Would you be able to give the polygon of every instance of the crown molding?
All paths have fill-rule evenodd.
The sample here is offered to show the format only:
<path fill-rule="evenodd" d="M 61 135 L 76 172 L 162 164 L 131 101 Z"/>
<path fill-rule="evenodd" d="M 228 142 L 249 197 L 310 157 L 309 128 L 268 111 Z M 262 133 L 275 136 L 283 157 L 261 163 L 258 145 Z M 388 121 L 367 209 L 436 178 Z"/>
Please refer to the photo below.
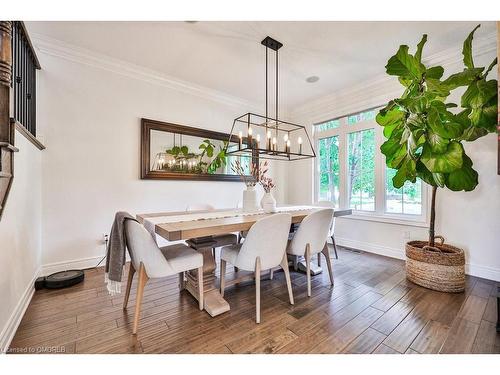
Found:
<path fill-rule="evenodd" d="M 401 94 L 401 87 L 396 79 L 384 73 L 368 81 L 359 83 L 348 88 L 338 90 L 331 94 L 322 97 L 299 106 L 289 116 L 295 121 L 300 121 L 306 118 L 310 124 L 345 115 L 346 114 L 358 111 L 362 108 L 370 108 L 378 106 Z M 423 63 L 431 65 L 440 65 L 446 68 L 461 62 L 463 58 L 461 50 L 454 47 L 439 52 L 424 58 Z M 490 33 L 480 38 L 478 37 L 474 39 L 474 57 L 478 57 L 492 53 L 496 53 L 497 46 L 496 33 Z"/>
<path fill-rule="evenodd" d="M 142 81 L 152 84 L 164 87 L 191 95 L 225 104 L 231 106 L 245 109 L 245 111 L 255 111 L 260 108 L 257 104 L 241 98 L 216 90 L 187 81 L 181 80 L 154 70 L 119 59 L 113 58 L 107 55 L 76 46 L 38 33 L 32 33 L 31 37 L 36 50 L 44 54 L 104 70 Z"/>

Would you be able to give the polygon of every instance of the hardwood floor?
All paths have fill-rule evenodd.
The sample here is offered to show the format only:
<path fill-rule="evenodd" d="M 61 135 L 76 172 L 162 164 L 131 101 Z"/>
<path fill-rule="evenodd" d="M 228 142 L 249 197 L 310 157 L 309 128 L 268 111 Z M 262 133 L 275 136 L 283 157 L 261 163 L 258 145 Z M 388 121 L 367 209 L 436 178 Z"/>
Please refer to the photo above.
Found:
<path fill-rule="evenodd" d="M 122 310 L 123 294 L 110 298 L 104 285 L 102 268 L 87 270 L 84 282 L 68 289 L 36 291 L 11 345 L 10 352 L 121 353 L 410 353 L 500 353 L 500 335 L 495 332 L 496 315 L 495 282 L 468 277 L 466 292 L 461 294 L 446 294 L 428 290 L 413 284 L 405 279 L 404 262 L 371 254 L 339 249 L 339 260 L 333 259 L 335 286 L 330 288 L 327 272 L 312 278 L 312 297 L 307 297 L 306 276 L 299 273 L 291 272 L 295 305 L 290 306 L 283 272 L 275 272 L 273 281 L 263 277 L 261 285 L 261 324 L 255 324 L 255 289 L 250 281 L 226 289 L 225 296 L 231 307 L 230 311 L 214 318 L 198 310 L 197 302 L 185 291 L 179 293 L 176 276 L 160 280 L 151 280 L 145 288 L 140 324 L 137 337 L 131 334 L 137 281 L 134 277 L 128 310 Z M 123 291 L 127 279 L 125 274 L 123 278 Z M 228 267 L 227 273 L 233 272 L 233 267 Z"/>

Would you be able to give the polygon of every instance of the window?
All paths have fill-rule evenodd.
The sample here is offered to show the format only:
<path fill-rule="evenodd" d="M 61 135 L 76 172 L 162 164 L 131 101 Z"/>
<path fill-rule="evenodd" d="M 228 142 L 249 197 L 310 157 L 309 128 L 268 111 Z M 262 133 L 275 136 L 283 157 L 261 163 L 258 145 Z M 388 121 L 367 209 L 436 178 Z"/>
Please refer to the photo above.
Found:
<path fill-rule="evenodd" d="M 320 175 L 319 176 L 319 200 L 325 200 L 330 201 L 334 204 L 335 208 L 339 208 L 339 141 L 338 136 L 329 137 L 320 139 L 318 148 L 319 152 Z"/>
<path fill-rule="evenodd" d="M 315 125 L 314 134 L 317 150 L 315 183 L 316 189 L 315 197 L 316 201 L 331 201 L 336 208 L 352 208 L 356 214 L 368 219 L 388 221 L 412 220 L 423 224 L 426 220 L 426 191 L 419 180 L 415 183 L 408 182 L 400 189 L 393 188 L 392 179 L 396 171 L 386 167 L 385 158 L 380 151 L 380 146 L 385 140 L 380 126 L 376 123 L 375 119 L 378 109 L 372 109 L 323 122 Z"/>
<path fill-rule="evenodd" d="M 348 134 L 348 172 L 347 174 L 349 191 L 349 207 L 356 210 L 371 211 L 375 211 L 375 162 L 374 158 L 375 150 L 375 134 L 374 129 L 368 129 L 363 131 L 353 132 Z"/>
<path fill-rule="evenodd" d="M 386 212 L 390 213 L 414 215 L 421 215 L 422 211 L 421 188 L 421 182 L 413 183 L 407 181 L 403 187 L 398 189 L 393 186 L 392 179 L 396 173 L 396 170 L 387 167 L 386 172 L 386 194 L 385 198 L 386 204 Z"/>

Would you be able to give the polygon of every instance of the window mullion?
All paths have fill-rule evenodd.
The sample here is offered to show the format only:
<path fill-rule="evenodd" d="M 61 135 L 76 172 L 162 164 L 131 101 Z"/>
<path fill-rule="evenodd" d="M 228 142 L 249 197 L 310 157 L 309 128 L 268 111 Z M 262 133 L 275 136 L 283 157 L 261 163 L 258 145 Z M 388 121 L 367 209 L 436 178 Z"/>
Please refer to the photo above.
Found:
<path fill-rule="evenodd" d="M 386 171 L 383 155 L 380 151 L 380 147 L 383 142 L 383 135 L 381 127 L 375 127 L 375 191 L 375 213 L 382 215 L 386 212 L 386 202 L 385 181 L 386 177 L 385 173 Z"/>

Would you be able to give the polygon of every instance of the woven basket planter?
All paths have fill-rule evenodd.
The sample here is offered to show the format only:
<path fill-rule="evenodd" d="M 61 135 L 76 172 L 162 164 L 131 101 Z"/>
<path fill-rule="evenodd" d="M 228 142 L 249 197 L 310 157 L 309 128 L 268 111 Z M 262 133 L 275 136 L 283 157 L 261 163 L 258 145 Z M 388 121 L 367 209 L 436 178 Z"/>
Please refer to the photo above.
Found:
<path fill-rule="evenodd" d="M 465 287 L 465 258 L 463 250 L 453 246 L 443 243 L 435 245 L 435 248 L 430 248 L 427 241 L 411 241 L 406 244 L 406 271 L 407 279 L 418 285 L 437 291 L 458 293 L 464 291 Z"/>

